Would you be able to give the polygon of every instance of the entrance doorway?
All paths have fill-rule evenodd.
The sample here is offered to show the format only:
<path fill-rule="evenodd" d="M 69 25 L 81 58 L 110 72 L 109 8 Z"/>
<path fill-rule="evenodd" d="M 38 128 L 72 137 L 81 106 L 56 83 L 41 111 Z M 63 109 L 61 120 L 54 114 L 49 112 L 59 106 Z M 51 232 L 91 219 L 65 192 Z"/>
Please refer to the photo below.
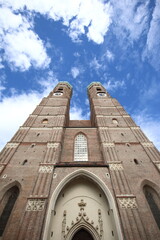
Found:
<path fill-rule="evenodd" d="M 73 240 L 94 240 L 90 233 L 87 231 L 83 229 L 82 229 L 77 232 L 75 234 L 72 239 Z"/>

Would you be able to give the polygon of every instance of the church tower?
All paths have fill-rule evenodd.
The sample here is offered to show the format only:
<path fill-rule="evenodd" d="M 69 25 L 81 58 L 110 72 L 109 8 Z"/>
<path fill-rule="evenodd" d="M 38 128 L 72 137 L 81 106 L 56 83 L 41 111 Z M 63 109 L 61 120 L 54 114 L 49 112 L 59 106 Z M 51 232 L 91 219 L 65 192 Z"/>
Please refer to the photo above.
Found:
<path fill-rule="evenodd" d="M 160 189 L 159 185 L 160 179 L 160 153 L 144 134 L 116 99 L 112 98 L 99 81 L 91 83 L 88 87 L 88 93 L 90 102 L 91 120 L 69 120 L 70 99 L 72 94 L 72 86 L 66 82 L 60 82 L 48 96 L 44 98 L 2 151 L 0 155 L 0 240 L 91 240 L 160 240 Z"/>

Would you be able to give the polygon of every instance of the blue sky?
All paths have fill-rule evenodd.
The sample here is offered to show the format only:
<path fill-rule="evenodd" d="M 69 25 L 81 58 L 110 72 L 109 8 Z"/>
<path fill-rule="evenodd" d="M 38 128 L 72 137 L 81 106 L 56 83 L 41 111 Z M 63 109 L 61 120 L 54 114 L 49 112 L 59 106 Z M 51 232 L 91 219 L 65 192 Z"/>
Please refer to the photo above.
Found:
<path fill-rule="evenodd" d="M 70 112 L 71 119 L 89 119 L 89 104 L 87 96 L 87 86 L 93 81 L 101 82 L 105 86 L 109 93 L 119 101 L 156 146 L 160 149 L 160 106 L 160 31 L 160 0 L 154 0 L 139 1 L 135 0 L 123 0 L 119 1 L 115 0 L 106 1 L 102 0 L 10 0 L 0 0 L 0 115 L 0 147 L 1 149 L 10 139 L 19 127 L 32 112 L 36 105 L 40 102 L 41 98 L 47 95 L 59 81 L 68 81 L 73 87 L 73 94 Z"/>

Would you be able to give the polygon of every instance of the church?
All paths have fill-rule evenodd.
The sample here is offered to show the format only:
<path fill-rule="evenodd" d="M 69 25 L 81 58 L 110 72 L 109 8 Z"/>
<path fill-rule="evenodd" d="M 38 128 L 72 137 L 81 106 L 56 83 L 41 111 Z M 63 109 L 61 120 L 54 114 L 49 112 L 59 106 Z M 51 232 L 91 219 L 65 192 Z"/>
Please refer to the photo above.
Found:
<path fill-rule="evenodd" d="M 90 120 L 69 120 L 70 101 L 72 94 L 72 86 L 67 82 L 59 82 L 50 94 L 44 98 L 0 153 L 0 240 L 99 240 L 160 240 L 160 153 L 146 136 L 116 99 L 111 97 L 104 87 L 98 82 L 92 82 L 87 88 L 90 105 Z"/>

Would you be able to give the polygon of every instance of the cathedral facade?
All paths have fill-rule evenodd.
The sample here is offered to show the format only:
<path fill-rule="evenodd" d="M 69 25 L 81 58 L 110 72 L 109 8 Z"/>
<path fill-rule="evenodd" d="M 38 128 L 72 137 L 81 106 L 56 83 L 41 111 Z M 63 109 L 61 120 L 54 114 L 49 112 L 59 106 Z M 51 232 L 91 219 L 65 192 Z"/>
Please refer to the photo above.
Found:
<path fill-rule="evenodd" d="M 48 96 L 44 98 L 29 117 L 3 149 L 0 156 L 0 239 L 5 240 L 100 240 L 160 240 L 160 153 L 144 134 L 116 99 L 112 98 L 100 83 L 94 82 L 88 86 L 88 94 L 90 102 L 91 116 L 90 120 L 69 120 L 70 99 L 72 94 L 72 86 L 66 82 L 60 82 Z"/>

